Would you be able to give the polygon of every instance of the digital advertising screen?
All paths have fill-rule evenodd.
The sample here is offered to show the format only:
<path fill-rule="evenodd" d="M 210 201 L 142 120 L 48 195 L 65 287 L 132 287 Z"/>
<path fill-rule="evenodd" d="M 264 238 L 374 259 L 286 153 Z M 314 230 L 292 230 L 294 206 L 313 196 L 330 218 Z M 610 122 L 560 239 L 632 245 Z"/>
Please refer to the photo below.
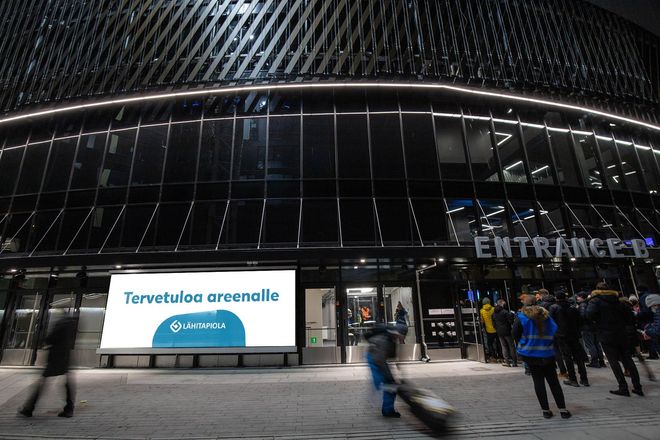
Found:
<path fill-rule="evenodd" d="M 264 352 L 278 350 L 295 350 L 295 270 L 270 271 L 208 272 L 121 274 L 112 274 L 99 353 L 144 353 L 197 351 L 202 352 Z"/>

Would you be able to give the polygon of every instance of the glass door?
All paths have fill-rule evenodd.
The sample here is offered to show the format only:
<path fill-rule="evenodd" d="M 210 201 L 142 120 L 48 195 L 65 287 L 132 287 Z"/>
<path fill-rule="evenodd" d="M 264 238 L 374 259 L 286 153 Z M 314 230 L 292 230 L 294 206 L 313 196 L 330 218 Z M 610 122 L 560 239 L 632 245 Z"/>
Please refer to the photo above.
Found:
<path fill-rule="evenodd" d="M 341 354 L 338 336 L 338 323 L 336 290 L 333 286 L 326 288 L 311 288 L 305 289 L 305 344 L 303 348 L 303 364 L 328 364 L 341 362 Z"/>
<path fill-rule="evenodd" d="M 8 318 L 7 333 L 5 345 L 3 353 L 2 362 L 5 365 L 32 365 L 35 353 L 35 348 L 39 327 L 42 298 L 42 294 L 38 292 L 31 294 L 22 294 L 17 297 L 16 302 L 16 307 Z"/>
<path fill-rule="evenodd" d="M 464 350 L 463 354 L 465 358 L 485 363 L 484 338 L 479 318 L 479 292 L 473 282 L 468 281 L 466 285 L 458 286 L 458 299 L 461 321 L 460 330 L 462 333 L 462 338 Z"/>

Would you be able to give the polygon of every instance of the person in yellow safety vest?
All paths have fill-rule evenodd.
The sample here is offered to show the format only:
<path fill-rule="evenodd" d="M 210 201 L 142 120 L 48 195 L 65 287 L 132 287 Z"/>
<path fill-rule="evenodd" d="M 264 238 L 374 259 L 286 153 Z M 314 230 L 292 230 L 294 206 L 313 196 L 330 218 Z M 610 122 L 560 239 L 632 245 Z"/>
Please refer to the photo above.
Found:
<path fill-rule="evenodd" d="M 486 333 L 488 354 L 491 360 L 495 362 L 500 362 L 497 360 L 502 359 L 501 349 L 498 340 L 496 330 L 493 324 L 492 316 L 494 312 L 494 308 L 491 304 L 491 300 L 485 297 L 482 301 L 482 307 L 480 311 L 480 316 L 481 322 L 485 329 Z"/>

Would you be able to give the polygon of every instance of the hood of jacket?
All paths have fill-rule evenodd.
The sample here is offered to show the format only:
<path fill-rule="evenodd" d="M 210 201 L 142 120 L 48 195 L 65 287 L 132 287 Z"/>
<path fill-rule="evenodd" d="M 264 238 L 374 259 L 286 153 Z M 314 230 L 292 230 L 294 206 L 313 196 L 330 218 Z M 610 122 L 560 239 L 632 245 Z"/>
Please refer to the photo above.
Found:
<path fill-rule="evenodd" d="M 538 306 L 526 306 L 522 308 L 522 313 L 530 319 L 535 320 L 541 319 L 544 320 L 549 317 L 549 312 L 545 308 Z"/>
<path fill-rule="evenodd" d="M 494 313 L 497 313 L 504 309 L 502 306 L 498 305 L 496 305 L 494 309 Z"/>
<path fill-rule="evenodd" d="M 592 299 L 597 298 L 602 300 L 608 303 L 619 303 L 619 295 L 617 291 L 607 290 L 594 290 L 591 295 Z"/>
<path fill-rule="evenodd" d="M 556 300 L 555 296 L 551 294 L 547 294 L 542 296 L 542 302 L 549 303 L 551 304 L 556 302 Z"/>
<path fill-rule="evenodd" d="M 494 307 L 490 304 L 486 304 L 484 305 L 483 305 L 482 309 L 486 311 L 486 312 L 490 312 L 493 308 Z"/>

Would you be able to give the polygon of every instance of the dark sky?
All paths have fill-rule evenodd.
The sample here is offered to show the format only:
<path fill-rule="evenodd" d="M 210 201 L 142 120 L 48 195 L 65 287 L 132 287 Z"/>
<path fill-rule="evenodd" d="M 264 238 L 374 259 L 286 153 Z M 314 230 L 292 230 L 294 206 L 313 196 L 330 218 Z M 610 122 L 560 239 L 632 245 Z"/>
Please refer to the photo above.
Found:
<path fill-rule="evenodd" d="M 636 23 L 660 36 L 660 0 L 588 0 L 597 5 L 610 10 Z"/>

